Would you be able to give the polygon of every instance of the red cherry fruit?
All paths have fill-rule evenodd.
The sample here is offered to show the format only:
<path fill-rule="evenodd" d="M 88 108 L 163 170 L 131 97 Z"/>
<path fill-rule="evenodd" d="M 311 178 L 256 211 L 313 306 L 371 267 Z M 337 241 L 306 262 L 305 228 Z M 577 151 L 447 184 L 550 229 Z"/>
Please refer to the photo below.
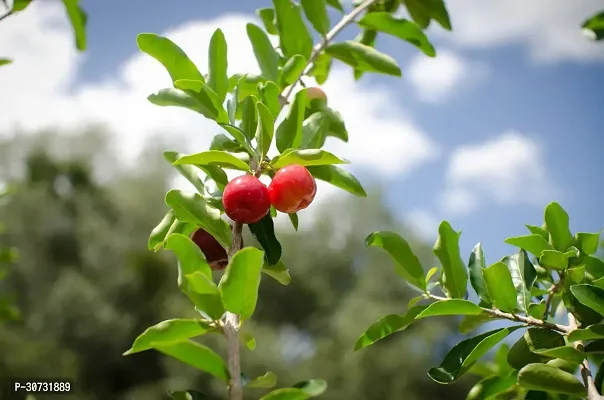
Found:
<path fill-rule="evenodd" d="M 194 243 L 198 246 L 204 255 L 211 269 L 216 270 L 222 270 L 228 265 L 228 258 L 226 250 L 222 246 L 215 238 L 203 229 L 199 228 L 193 234 L 191 238 Z"/>
<path fill-rule="evenodd" d="M 313 200 L 316 194 L 316 184 L 315 180 L 307 169 L 301 165 L 294 164 L 279 169 L 273 178 L 268 188 L 271 204 L 278 210 L 285 213 L 294 213 L 300 210 L 307 208 Z"/>
<path fill-rule="evenodd" d="M 270 201 L 267 187 L 257 178 L 251 175 L 243 175 L 228 182 L 223 192 L 222 201 L 226 215 L 234 221 L 239 223 L 250 224 L 257 222 L 263 218 L 268 212 L 270 208 Z"/>

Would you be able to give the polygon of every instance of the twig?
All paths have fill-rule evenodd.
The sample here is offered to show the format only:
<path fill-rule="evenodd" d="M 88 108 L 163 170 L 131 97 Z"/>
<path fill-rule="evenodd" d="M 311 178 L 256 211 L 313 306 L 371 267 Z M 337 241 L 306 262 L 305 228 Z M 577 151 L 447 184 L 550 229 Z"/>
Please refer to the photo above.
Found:
<path fill-rule="evenodd" d="M 506 312 L 502 311 L 498 309 L 492 309 L 481 307 L 483 311 L 497 318 L 511 320 L 511 321 L 520 322 L 524 323 L 528 325 L 535 326 L 552 330 L 560 332 L 564 334 L 568 334 L 571 330 L 569 326 L 562 325 L 542 320 L 529 316 L 524 316 Z M 429 294 L 428 297 L 431 299 L 439 301 L 450 300 L 446 298 Z"/>
<path fill-rule="evenodd" d="M 227 340 L 228 354 L 228 368 L 231 379 L 228 390 L 230 400 L 241 400 L 243 397 L 243 390 L 241 382 L 241 373 L 239 349 L 240 345 L 238 336 L 238 332 L 240 323 L 238 315 L 227 311 L 223 329 Z M 241 249 L 242 239 L 242 224 L 234 221 L 233 228 L 233 239 L 231 248 L 228 255 L 229 261 L 231 260 L 236 252 Z"/>
<path fill-rule="evenodd" d="M 13 10 L 9 10 L 8 12 L 0 16 L 0 21 L 1 21 L 10 16 L 14 14 Z"/>
<path fill-rule="evenodd" d="M 595 385 L 594 381 L 587 358 L 585 358 L 580 366 L 580 370 L 585 386 L 587 390 L 587 398 L 590 400 L 600 400 L 604 399 L 604 397 L 600 395 Z M 569 326 L 571 331 L 577 329 L 577 321 L 575 317 L 572 313 L 568 313 Z M 583 341 L 575 341 L 573 344 L 576 349 L 583 351 Z"/>
<path fill-rule="evenodd" d="M 303 76 L 309 73 L 315 60 L 334 38 L 338 34 L 360 14 L 366 9 L 376 2 L 378 0 L 365 0 L 348 14 L 343 17 L 325 36 L 321 42 L 317 43 L 314 47 L 303 71 L 298 77 L 295 82 L 284 91 L 283 96 L 287 102 L 295 87 Z"/>

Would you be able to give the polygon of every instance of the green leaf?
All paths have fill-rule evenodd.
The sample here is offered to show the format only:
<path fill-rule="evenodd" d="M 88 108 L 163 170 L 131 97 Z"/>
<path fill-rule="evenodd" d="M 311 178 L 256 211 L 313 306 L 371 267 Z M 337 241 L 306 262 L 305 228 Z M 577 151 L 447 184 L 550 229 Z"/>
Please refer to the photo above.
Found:
<path fill-rule="evenodd" d="M 244 147 L 249 154 L 253 154 L 255 153 L 249 144 L 247 140 L 246 135 L 241 129 L 235 126 L 228 124 L 220 124 L 220 126 L 226 130 L 236 141 Z"/>
<path fill-rule="evenodd" d="M 576 298 L 580 303 L 592 309 L 598 313 L 604 316 L 604 289 L 600 288 L 596 286 L 585 284 L 576 285 L 570 286 L 570 291 Z"/>
<path fill-rule="evenodd" d="M 425 277 L 423 268 L 418 258 L 414 253 L 406 240 L 396 233 L 387 231 L 380 231 L 370 234 L 365 240 L 366 247 L 373 246 L 382 247 L 392 258 L 395 263 L 395 269 L 397 274 L 411 284 L 425 291 L 426 287 Z"/>
<path fill-rule="evenodd" d="M 241 144 L 225 135 L 226 134 L 219 134 L 214 136 L 210 145 L 210 150 L 224 151 L 233 152 L 241 152 L 245 150 Z"/>
<path fill-rule="evenodd" d="M 508 364 L 515 369 L 520 369 L 531 363 L 545 363 L 549 358 L 538 354 L 533 351 L 538 350 L 565 346 L 564 337 L 558 333 L 547 329 L 535 328 L 530 328 L 525 333 L 511 348 L 507 357 Z"/>
<path fill-rule="evenodd" d="M 240 340 L 244 343 L 249 350 L 253 351 L 256 347 L 256 341 L 254 337 L 250 332 L 241 330 L 239 332 L 239 336 Z"/>
<path fill-rule="evenodd" d="M 289 148 L 297 148 L 300 146 L 302 139 L 302 127 L 304 119 L 304 113 L 307 102 L 307 98 L 306 89 L 303 89 L 296 93 L 294 99 L 290 105 L 284 120 L 280 124 L 277 129 L 276 136 L 276 143 L 278 151 L 282 153 Z"/>
<path fill-rule="evenodd" d="M 604 326 L 600 325 L 593 325 L 583 329 L 577 329 L 571 332 L 570 333 L 567 338 L 569 342 L 572 342 L 580 340 L 585 340 L 604 339 Z"/>
<path fill-rule="evenodd" d="M 30 5 L 33 0 L 14 0 L 13 3 L 12 10 L 13 12 L 17 11 L 21 11 L 23 10 Z"/>
<path fill-rule="evenodd" d="M 156 349 L 163 353 L 181 361 L 200 370 L 208 373 L 226 382 L 230 380 L 228 369 L 221 357 L 209 348 L 191 340 L 178 342 L 164 345 L 156 345 Z"/>
<path fill-rule="evenodd" d="M 491 322 L 495 320 L 490 314 L 484 312 L 478 315 L 468 315 L 464 316 L 461 320 L 458 328 L 460 333 L 467 334 L 488 322 Z"/>
<path fill-rule="evenodd" d="M 557 250 L 565 252 L 572 242 L 573 238 L 569 228 L 569 217 L 566 211 L 557 202 L 552 202 L 545 208 L 545 222 L 547 229 L 550 234 L 550 244 Z"/>
<path fill-rule="evenodd" d="M 600 364 L 597 372 L 594 379 L 594 383 L 599 393 L 602 393 L 604 390 L 604 359 Z"/>
<path fill-rule="evenodd" d="M 604 354 L 604 340 L 595 340 L 585 345 L 584 349 L 583 349 L 585 353 L 598 354 Z"/>
<path fill-rule="evenodd" d="M 481 243 L 478 243 L 473 249 L 469 259 L 468 265 L 470 282 L 480 299 L 482 301 L 486 304 L 491 304 L 491 302 L 483 275 L 483 271 L 486 267 L 485 258 Z"/>
<path fill-rule="evenodd" d="M 310 398 L 310 397 L 307 393 L 300 389 L 292 388 L 282 388 L 274 391 L 260 398 L 260 400 L 306 400 Z"/>
<path fill-rule="evenodd" d="M 513 312 L 517 306 L 517 299 L 516 290 L 509 270 L 505 263 L 501 262 L 498 262 L 484 269 L 484 274 L 485 280 L 491 300 L 496 307 L 504 311 Z"/>
<path fill-rule="evenodd" d="M 537 234 L 508 238 L 503 242 L 518 247 L 527 251 L 539 257 L 544 250 L 552 250 L 553 248 L 541 235 Z"/>
<path fill-rule="evenodd" d="M 428 56 L 433 57 L 437 55 L 434 48 L 420 27 L 414 23 L 405 19 L 395 18 L 390 12 L 369 12 L 357 23 L 364 28 L 371 29 L 397 37 L 406 41 L 417 47 Z"/>
<path fill-rule="evenodd" d="M 581 27 L 585 30 L 589 31 L 593 35 L 591 35 L 593 39 L 598 41 L 604 39 L 604 10 L 594 15 L 588 19 L 583 23 Z"/>
<path fill-rule="evenodd" d="M 148 243 L 148 249 L 152 251 L 157 251 L 162 245 L 167 236 L 167 234 L 169 231 L 176 218 L 173 210 L 169 210 L 156 227 L 152 231 L 149 238 Z"/>
<path fill-rule="evenodd" d="M 319 85 L 323 84 L 328 78 L 332 63 L 332 58 L 329 54 L 325 53 L 320 53 L 316 58 L 309 72 L 308 76 L 313 76 Z"/>
<path fill-rule="evenodd" d="M 584 264 L 586 268 L 586 271 L 596 278 L 604 277 L 604 262 L 599 258 L 592 256 L 588 255 L 583 258 Z"/>
<path fill-rule="evenodd" d="M 327 0 L 327 4 L 332 7 L 334 8 L 342 13 L 344 13 L 344 9 L 340 1 L 341 0 Z"/>
<path fill-rule="evenodd" d="M 201 320 L 187 319 L 171 319 L 159 323 L 149 328 L 136 338 L 132 346 L 124 355 L 128 355 L 155 348 L 156 345 L 166 345 L 203 335 L 216 329 Z"/>
<path fill-rule="evenodd" d="M 345 164 L 349 163 L 348 161 L 340 158 L 327 151 L 319 149 L 303 149 L 301 150 L 296 150 L 288 152 L 276 157 L 272 160 L 271 165 L 276 169 L 282 168 L 288 165 L 297 164 L 304 166 L 331 165 L 336 164 Z"/>
<path fill-rule="evenodd" d="M 204 191 L 204 185 L 199 176 L 199 172 L 197 168 L 189 165 L 174 165 L 173 162 L 185 155 L 180 153 L 171 151 L 167 151 L 162 154 L 166 160 L 175 167 L 177 171 L 191 183 L 199 192 L 201 195 Z M 221 181 L 223 180 L 219 179 Z"/>
<path fill-rule="evenodd" d="M 540 301 L 542 302 L 537 303 L 533 303 L 529 304 L 528 311 L 527 309 L 529 315 L 535 318 L 539 319 L 543 319 L 544 314 L 546 309 L 546 304 L 545 300 Z"/>
<path fill-rule="evenodd" d="M 395 314 L 388 315 L 381 318 L 373 324 L 360 336 L 355 345 L 354 351 L 356 351 L 371 345 L 380 340 L 394 333 L 406 329 L 410 324 L 414 322 L 416 317 L 427 307 L 425 306 L 414 306 L 407 310 L 406 314 L 399 315 Z"/>
<path fill-rule="evenodd" d="M 243 105 L 241 129 L 244 133 L 249 140 L 254 139 L 258 124 L 257 116 L 258 118 L 257 109 L 258 100 L 255 96 L 251 95 L 244 98 Z"/>
<path fill-rule="evenodd" d="M 307 166 L 307 168 L 313 177 L 331 184 L 352 194 L 361 197 L 366 197 L 367 195 L 358 179 L 344 169 L 331 165 L 326 165 L 322 166 Z"/>
<path fill-rule="evenodd" d="M 205 80 L 193 62 L 188 57 L 184 51 L 170 40 L 164 37 L 149 33 L 142 33 L 137 36 L 137 42 L 139 49 L 159 61 L 166 69 L 174 82 L 181 79 L 187 79 L 203 81 Z"/>
<path fill-rule="evenodd" d="M 272 35 L 278 35 L 277 28 L 275 22 L 275 13 L 274 9 L 270 8 L 262 8 L 255 11 L 262 21 L 265 28 L 268 33 Z"/>
<path fill-rule="evenodd" d="M 83 51 L 86 49 L 87 45 L 86 31 L 87 15 L 83 9 L 79 5 L 79 0 L 63 0 L 64 5 L 74 33 L 75 37 L 75 43 L 76 47 L 79 51 Z"/>
<path fill-rule="evenodd" d="M 506 264 L 510 272 L 513 284 L 516 290 L 517 304 L 519 310 L 524 311 L 528 310 L 532 298 L 531 291 L 534 284 L 537 278 L 537 273 L 527 254 L 524 250 L 520 250 L 519 252 L 511 256 L 504 257 L 502 261 Z"/>
<path fill-rule="evenodd" d="M 227 55 L 227 43 L 223 33 L 220 29 L 217 29 L 213 35 L 210 42 L 208 58 L 209 59 L 208 68 L 208 85 L 218 96 L 221 104 L 224 100 L 228 91 L 228 79 L 227 70 L 228 66 Z"/>
<path fill-rule="evenodd" d="M 579 248 L 583 253 L 592 255 L 596 253 L 598 249 L 600 240 L 601 230 L 600 232 L 592 233 L 578 232 L 575 234 L 575 238 L 578 243 Z"/>
<path fill-rule="evenodd" d="M 582 363 L 585 357 L 585 355 L 580 351 L 570 346 L 563 346 L 559 347 L 545 349 L 539 349 L 532 351 L 536 354 L 554 358 L 557 358 L 565 360 L 578 364 Z"/>
<path fill-rule="evenodd" d="M 470 367 L 498 343 L 510 334 L 521 327 L 516 326 L 493 330 L 463 341 L 454 346 L 445 357 L 442 363 L 438 367 L 434 367 L 429 370 L 428 374 L 435 382 L 446 384 L 454 382 L 467 372 Z"/>
<path fill-rule="evenodd" d="M 166 248 L 174 252 L 183 267 L 183 271 L 186 276 L 195 272 L 199 272 L 206 276 L 207 278 L 212 279 L 212 272 L 200 248 L 189 238 L 189 237 L 176 233 L 167 238 Z"/>
<path fill-rule="evenodd" d="M 490 399 L 498 394 L 508 391 L 511 388 L 516 384 L 516 374 L 511 374 L 507 376 L 490 376 L 481 380 L 471 389 L 466 398 L 466 400 L 479 400 Z"/>
<path fill-rule="evenodd" d="M 228 114 L 222 105 L 223 101 L 216 92 L 201 80 L 180 79 L 174 82 L 175 88 L 182 90 L 191 96 L 197 99 L 202 106 L 200 112 L 208 118 L 214 120 L 218 123 L 228 123 L 229 119 Z"/>
<path fill-rule="evenodd" d="M 264 261 L 264 252 L 258 249 L 251 247 L 246 247 L 235 254 L 229 263 L 219 285 L 219 288 L 226 310 L 236 314 L 240 314 L 242 319 L 249 319 L 252 315 L 256 306 L 261 275 L 260 274 Z"/>
<path fill-rule="evenodd" d="M 240 171 L 251 172 L 248 165 L 242 160 L 231 154 L 223 151 L 210 150 L 190 155 L 185 155 L 176 160 L 173 164 L 176 165 L 211 165 L 231 169 L 242 170 Z"/>
<path fill-rule="evenodd" d="M 259 84 L 258 91 L 261 95 L 262 99 L 262 103 L 269 109 L 273 117 L 278 116 L 281 110 L 281 106 L 279 98 L 280 94 L 280 90 L 278 86 L 273 82 L 267 82 L 263 84 Z"/>
<path fill-rule="evenodd" d="M 274 373 L 269 371 L 263 375 L 253 379 L 245 386 L 252 388 L 270 388 L 274 387 L 277 383 L 277 377 Z"/>
<path fill-rule="evenodd" d="M 583 395 L 585 394 L 585 387 L 574 375 L 551 366 L 533 363 L 527 365 L 518 372 L 518 384 L 525 389 L 542 390 L 549 392 Z"/>
<path fill-rule="evenodd" d="M 159 91 L 148 96 L 147 98 L 152 104 L 160 106 L 173 106 L 186 108 L 199 113 L 210 119 L 215 119 L 217 114 L 214 108 L 208 109 L 196 98 L 179 89 L 171 88 L 160 89 Z"/>
<path fill-rule="evenodd" d="M 556 358 L 551 360 L 547 361 L 546 365 L 552 366 L 573 374 L 575 373 L 579 365 L 579 364 L 565 360 Z"/>
<path fill-rule="evenodd" d="M 321 379 L 310 379 L 306 381 L 299 382 L 293 385 L 293 388 L 301 389 L 310 396 L 314 397 L 322 395 L 328 388 L 327 382 Z"/>
<path fill-rule="evenodd" d="M 271 81 L 277 81 L 278 77 L 279 59 L 279 55 L 273 47 L 266 33 L 261 28 L 254 24 L 248 23 L 246 27 L 248 37 L 252 45 L 255 56 L 261 71 L 262 76 Z"/>
<path fill-rule="evenodd" d="M 439 235 L 433 249 L 434 254 L 438 257 L 443 267 L 443 273 L 446 279 L 445 286 L 451 297 L 458 298 L 464 298 L 467 292 L 467 285 L 468 275 L 464 264 L 460 256 L 459 245 L 459 239 L 460 233 L 455 232 L 447 221 L 443 221 L 439 227 Z"/>
<path fill-rule="evenodd" d="M 5 58 L 0 58 L 0 66 L 11 64 L 13 61 L 11 59 Z"/>
<path fill-rule="evenodd" d="M 393 58 L 380 52 L 372 47 L 360 43 L 355 41 L 351 40 L 332 44 L 325 49 L 326 53 L 360 71 L 365 72 L 372 72 L 385 74 L 400 77 L 402 73 L 399 66 Z"/>
<path fill-rule="evenodd" d="M 406 6 L 409 13 L 415 22 L 423 28 L 427 28 L 431 19 L 435 20 L 446 30 L 451 31 L 452 28 L 449 16 L 443 0 L 404 0 Z"/>
<path fill-rule="evenodd" d="M 533 234 L 539 235 L 543 237 L 545 241 L 549 241 L 549 233 L 544 229 L 540 227 L 532 225 L 526 224 L 527 229 Z"/>
<path fill-rule="evenodd" d="M 461 299 L 450 299 L 448 300 L 438 301 L 431 304 L 415 318 L 418 319 L 434 316 L 455 315 L 477 315 L 481 314 L 482 310 L 479 306 L 469 301 Z"/>
<path fill-rule="evenodd" d="M 272 217 L 268 213 L 259 221 L 252 224 L 247 224 L 251 232 L 261 245 L 265 253 L 266 259 L 270 265 L 276 265 L 282 257 L 282 247 L 275 235 L 274 224 Z"/>
<path fill-rule="evenodd" d="M 274 132 L 274 119 L 268 108 L 260 102 L 256 103 L 257 113 L 257 117 L 258 123 L 255 135 L 257 146 L 260 151 L 262 156 L 266 155 L 271 146 Z"/>
<path fill-rule="evenodd" d="M 296 54 L 300 54 L 307 59 L 309 58 L 313 47 L 313 41 L 309 31 L 302 17 L 301 7 L 290 0 L 273 0 L 274 7 L 276 15 L 276 23 L 280 41 L 280 48 L 286 58 L 292 57 Z"/>
<path fill-rule="evenodd" d="M 563 270 L 569 267 L 568 266 L 569 258 L 575 256 L 572 252 L 565 253 L 555 250 L 544 250 L 539 258 L 539 264 L 545 268 L 549 269 Z"/>
<path fill-rule="evenodd" d="M 266 261 L 263 267 L 262 272 L 270 276 L 281 284 L 284 285 L 288 285 L 291 281 L 291 277 L 288 270 L 285 266 L 281 260 L 274 265 L 270 265 Z"/>
<path fill-rule="evenodd" d="M 301 4 L 303 8 L 305 14 L 307 18 L 313 26 L 320 34 L 325 35 L 327 34 L 330 28 L 330 22 L 327 10 L 326 0 L 301 0 Z"/>
<path fill-rule="evenodd" d="M 295 213 L 288 213 L 288 217 L 289 217 L 292 224 L 292 225 L 297 232 L 299 224 L 299 219 L 297 214 Z"/>
<path fill-rule="evenodd" d="M 178 220 L 193 223 L 202 228 L 209 233 L 225 248 L 230 248 L 232 243 L 232 234 L 229 224 L 220 218 L 220 211 L 207 205 L 203 198 L 199 195 L 178 190 L 170 190 L 166 195 L 165 201 L 167 205 L 173 209 Z"/>
<path fill-rule="evenodd" d="M 282 86 L 287 86 L 296 83 L 302 74 L 307 65 L 307 61 L 302 55 L 296 54 L 287 61 L 283 68 L 281 78 Z"/>

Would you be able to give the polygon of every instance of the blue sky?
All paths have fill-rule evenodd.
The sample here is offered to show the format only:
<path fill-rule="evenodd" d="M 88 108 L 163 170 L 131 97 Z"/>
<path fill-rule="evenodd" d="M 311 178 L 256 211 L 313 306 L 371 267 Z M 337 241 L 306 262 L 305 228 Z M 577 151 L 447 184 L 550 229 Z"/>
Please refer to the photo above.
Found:
<path fill-rule="evenodd" d="M 353 161 L 352 169 L 367 186 L 379 180 L 386 185 L 388 205 L 402 218 L 411 221 L 425 237 L 434 240 L 437 223 L 444 218 L 463 233 L 461 241 L 463 258 L 479 240 L 484 243 L 489 263 L 514 250 L 503 244 L 504 237 L 526 234 L 523 223 L 541 224 L 544 205 L 556 199 L 569 211 L 573 230 L 594 231 L 604 228 L 602 173 L 604 169 L 601 112 L 604 101 L 604 44 L 595 44 L 582 37 L 578 28 L 583 19 L 602 6 L 598 0 L 537 0 L 528 5 L 522 0 L 483 2 L 476 0 L 454 0 L 448 2 L 454 30 L 451 34 L 436 27 L 428 31 L 439 55 L 432 61 L 409 44 L 382 36 L 377 48 L 393 56 L 403 68 L 403 79 L 367 74 L 356 86 L 349 71 L 342 67 L 326 87 L 332 106 L 353 119 L 349 148 L 335 142 L 330 149 L 343 151 L 345 157 Z M 230 65 L 251 65 L 249 44 L 235 30 L 260 7 L 270 6 L 270 0 L 230 1 L 83 0 L 83 7 L 89 12 L 88 49 L 85 55 L 74 54 L 71 35 L 59 8 L 51 4 L 37 5 L 0 24 L 0 49 L 17 60 L 13 66 L 2 67 L 0 103 L 0 131 L 16 125 L 31 129 L 48 125 L 73 126 L 79 121 L 96 120 L 107 123 L 119 135 L 118 148 L 125 153 L 147 132 L 172 130 L 190 136 L 210 125 L 178 110 L 156 110 L 143 103 L 146 95 L 165 86 L 165 73 L 137 51 L 135 39 L 137 32 L 169 33 L 194 58 L 203 59 L 211 31 L 220 25 L 230 42 Z M 189 137 L 192 146 L 208 145 L 211 134 L 207 138 Z M 338 192 L 324 188 L 323 201 L 330 201 Z M 350 38 L 358 32 L 352 27 L 341 37 Z M 200 150 L 184 148 L 188 153 Z"/>

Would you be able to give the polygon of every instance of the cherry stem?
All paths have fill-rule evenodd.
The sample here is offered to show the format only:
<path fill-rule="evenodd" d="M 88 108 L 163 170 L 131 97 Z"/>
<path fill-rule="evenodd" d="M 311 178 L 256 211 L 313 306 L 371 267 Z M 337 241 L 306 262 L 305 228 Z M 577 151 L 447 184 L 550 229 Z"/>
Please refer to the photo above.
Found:
<path fill-rule="evenodd" d="M 585 358 L 580 366 L 580 372 L 587 390 L 588 400 L 599 400 L 604 399 L 604 397 L 600 395 L 595 384 L 589 365 L 589 361 Z M 577 329 L 577 322 L 576 318 L 572 313 L 568 313 L 569 328 L 573 330 Z M 583 352 L 583 341 L 574 341 L 573 346 L 579 351 Z"/>

